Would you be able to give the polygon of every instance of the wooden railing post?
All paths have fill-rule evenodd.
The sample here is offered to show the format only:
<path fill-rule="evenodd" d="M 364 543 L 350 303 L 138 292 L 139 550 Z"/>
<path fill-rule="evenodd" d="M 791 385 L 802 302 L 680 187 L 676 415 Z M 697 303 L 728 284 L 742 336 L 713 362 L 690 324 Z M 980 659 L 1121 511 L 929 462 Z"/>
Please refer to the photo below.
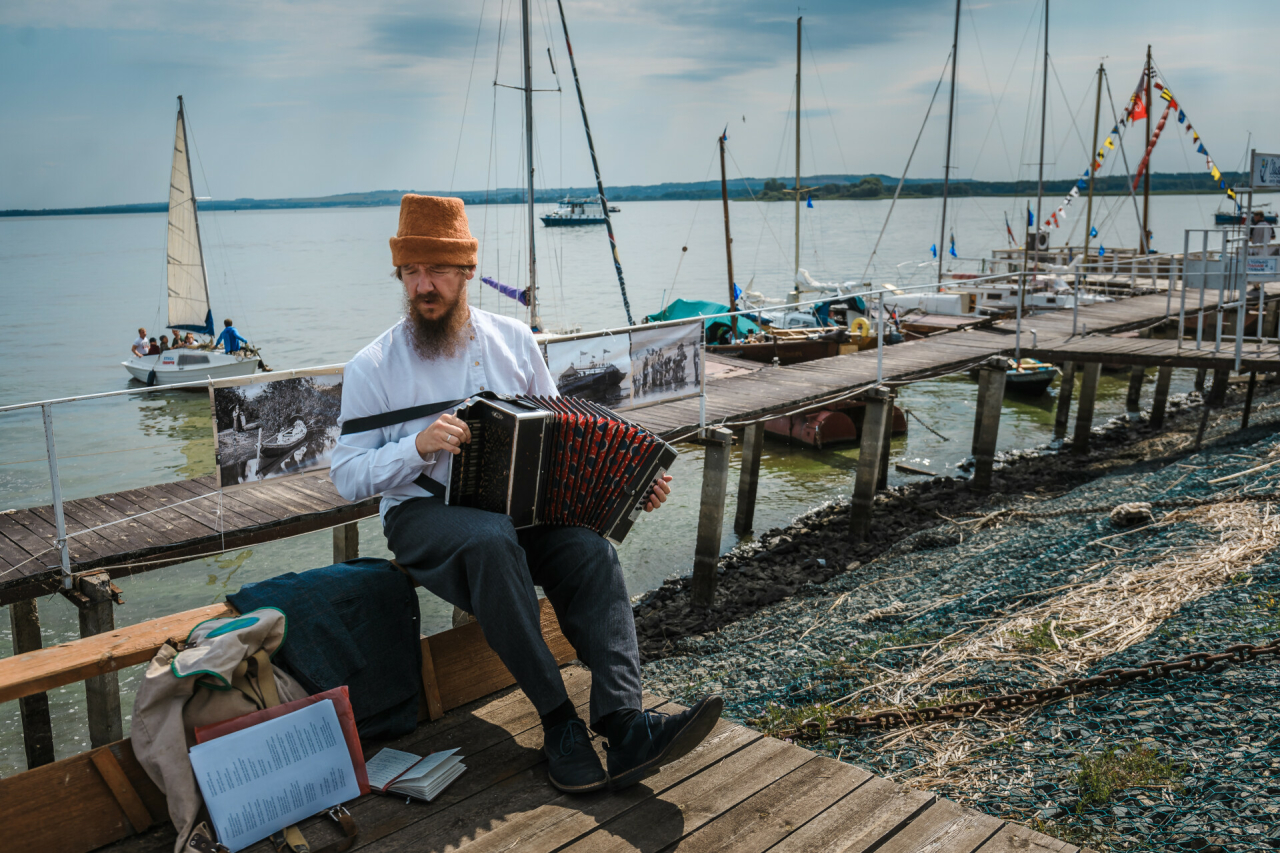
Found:
<path fill-rule="evenodd" d="M 695 606 L 708 607 L 713 603 L 716 584 L 716 572 L 720 553 L 732 436 L 732 432 L 726 428 L 707 429 L 703 434 L 705 453 L 701 499 L 692 582 L 691 601 Z"/>
<path fill-rule="evenodd" d="M 1074 391 L 1075 373 L 1075 362 L 1068 361 L 1063 364 L 1055 415 L 1055 439 L 1061 439 L 1065 437 L 1068 429 L 1070 408 Z"/>
<path fill-rule="evenodd" d="M 1136 420 L 1140 414 L 1140 407 L 1141 391 L 1145 376 L 1145 368 L 1141 366 L 1132 366 L 1130 374 L 1130 378 L 1126 400 L 1126 412 L 1131 420 Z"/>
<path fill-rule="evenodd" d="M 1230 376 L 1230 369 L 1225 368 L 1221 369 L 1214 368 L 1212 382 L 1208 397 L 1208 405 L 1213 408 L 1219 408 L 1225 405 L 1227 388 Z"/>
<path fill-rule="evenodd" d="M 753 528 L 754 514 L 757 497 L 760 465 L 763 448 L 765 430 L 763 422 L 758 421 L 748 425 L 744 430 L 742 441 L 741 466 L 734 526 L 735 533 L 742 535 L 749 533 Z"/>
<path fill-rule="evenodd" d="M 117 673 L 112 671 L 85 680 L 87 712 L 91 747 L 100 747 L 122 739 L 123 735 L 118 679 Z M 88 602 L 79 603 L 80 634 L 83 638 L 114 631 L 114 602 L 118 595 L 107 574 L 103 573 L 80 577 L 77 584 L 79 592 Z"/>
<path fill-rule="evenodd" d="M 1166 410 L 1168 395 L 1173 367 L 1165 366 L 1158 369 L 1149 424 L 1154 430 L 1162 427 Z"/>
<path fill-rule="evenodd" d="M 849 537 L 852 542 L 859 543 L 865 541 L 869 533 L 872 507 L 880 477 L 881 457 L 886 451 L 885 438 L 891 431 L 894 395 L 885 388 L 874 388 L 865 395 L 866 408 L 860 440 L 859 453 L 850 511 Z"/>
<path fill-rule="evenodd" d="M 1007 364 L 1003 358 L 995 358 L 982 365 L 979 371 L 979 401 L 972 445 L 974 460 L 974 469 L 970 484 L 970 489 L 983 494 L 990 491 L 1002 404 L 1007 376 Z"/>
<path fill-rule="evenodd" d="M 342 563 L 359 558 L 359 547 L 358 543 L 359 537 L 357 522 L 350 522 L 332 528 L 333 538 L 333 563 Z"/>
<path fill-rule="evenodd" d="M 1092 421 L 1097 389 L 1101 368 L 1101 362 L 1092 362 L 1084 365 L 1072 450 L 1076 454 L 1087 454 L 1089 449 Z"/>
<path fill-rule="evenodd" d="M 52 729 L 47 692 L 41 692 L 18 699 L 28 769 L 51 763 L 55 760 Z M 41 649 L 42 644 L 36 599 L 30 599 L 9 604 L 9 610 L 13 641 L 13 655 L 18 655 Z"/>

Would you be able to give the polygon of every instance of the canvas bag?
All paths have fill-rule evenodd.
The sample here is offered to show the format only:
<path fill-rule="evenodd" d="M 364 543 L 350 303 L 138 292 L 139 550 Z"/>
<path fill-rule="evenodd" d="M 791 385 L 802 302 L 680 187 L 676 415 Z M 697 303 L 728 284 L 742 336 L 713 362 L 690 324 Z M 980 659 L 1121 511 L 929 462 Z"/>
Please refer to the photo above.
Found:
<path fill-rule="evenodd" d="M 287 630 L 285 614 L 276 608 L 259 608 L 243 615 L 206 620 L 193 628 L 180 650 L 167 642 L 148 665 L 135 699 L 131 736 L 133 750 L 140 764 L 167 797 L 170 816 L 178 835 L 174 853 L 184 853 L 204 803 L 188 757 L 188 749 L 195 745 L 194 726 L 212 724 L 306 696 L 306 691 L 288 674 L 270 664 L 270 658 L 282 646 Z"/>

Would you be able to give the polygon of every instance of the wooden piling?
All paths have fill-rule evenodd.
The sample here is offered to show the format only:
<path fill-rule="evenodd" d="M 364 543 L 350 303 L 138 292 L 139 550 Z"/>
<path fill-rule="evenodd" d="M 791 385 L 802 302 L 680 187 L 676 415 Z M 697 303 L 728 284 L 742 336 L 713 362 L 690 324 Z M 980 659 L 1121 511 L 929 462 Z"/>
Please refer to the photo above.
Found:
<path fill-rule="evenodd" d="M 742 441 L 741 466 L 734 526 L 735 533 L 742 535 L 749 533 L 753 528 L 754 514 L 758 488 L 760 464 L 763 448 L 765 430 L 763 422 L 756 422 L 748 425 L 744 430 Z"/>
<path fill-rule="evenodd" d="M 716 572 L 720 553 L 732 434 L 730 430 L 722 428 L 704 430 L 704 470 L 691 592 L 692 604 L 701 607 L 709 607 L 713 602 L 716 585 Z"/>
<path fill-rule="evenodd" d="M 865 541 L 869 532 L 871 512 L 881 467 L 881 457 L 885 452 L 885 438 L 891 431 L 894 395 L 885 388 L 876 388 L 868 392 L 865 398 L 866 406 L 850 512 L 849 536 L 851 541 L 857 543 Z"/>
<path fill-rule="evenodd" d="M 1226 395 L 1231 369 L 1225 368 L 1213 370 L 1213 378 L 1208 397 L 1208 405 L 1212 408 L 1219 408 L 1225 405 Z"/>
<path fill-rule="evenodd" d="M 28 769 L 51 763 L 55 760 L 51 721 L 47 693 L 42 692 L 18 699 Z M 13 642 L 13 654 L 17 655 L 41 649 L 42 645 L 36 598 L 12 603 L 9 608 Z"/>
<path fill-rule="evenodd" d="M 1250 371 L 1242 417 L 1241 429 L 1246 429 L 1249 423 L 1256 385 L 1257 375 L 1257 371 Z"/>
<path fill-rule="evenodd" d="M 1207 372 L 1207 368 L 1200 368 L 1196 370 L 1194 385 L 1194 390 L 1203 394 L 1205 388 L 1205 384 Z"/>
<path fill-rule="evenodd" d="M 1101 362 L 1091 362 L 1084 366 L 1073 441 L 1073 452 L 1082 455 L 1089 453 L 1089 448 L 1093 414 L 1101 368 Z"/>
<path fill-rule="evenodd" d="M 876 487 L 877 491 L 883 490 L 888 487 L 888 478 L 890 465 L 892 434 L 892 409 L 891 407 L 888 424 L 883 433 L 881 452 L 879 458 L 879 468 Z"/>
<path fill-rule="evenodd" d="M 356 522 L 350 522 L 332 528 L 333 540 L 333 563 L 342 563 L 359 558 L 359 539 L 358 526 Z"/>
<path fill-rule="evenodd" d="M 1126 412 L 1131 420 L 1136 420 L 1140 414 L 1140 407 L 1141 391 L 1145 375 L 1145 368 L 1141 366 L 1132 366 L 1130 374 L 1130 378 L 1126 400 Z"/>
<path fill-rule="evenodd" d="M 1055 420 L 1055 439 L 1063 439 L 1067 434 L 1072 397 L 1074 391 L 1075 373 L 1075 362 L 1067 361 L 1063 365 L 1056 407 Z"/>
<path fill-rule="evenodd" d="M 984 494 L 990 490 L 1002 403 L 1007 375 L 1007 367 L 1003 359 L 993 359 L 979 368 L 978 413 L 975 421 L 973 443 L 974 470 L 970 483 L 970 490 Z"/>
<path fill-rule="evenodd" d="M 1167 405 L 1168 395 L 1173 367 L 1165 366 L 1158 369 L 1149 424 L 1154 430 L 1162 427 Z"/>
<path fill-rule="evenodd" d="M 85 680 L 87 712 L 91 747 L 100 747 L 122 739 L 123 735 L 118 679 L 117 673 L 113 671 Z M 78 590 L 89 601 L 79 607 L 80 636 L 84 638 L 115 630 L 111 582 L 107 572 L 80 577 L 77 584 Z"/>

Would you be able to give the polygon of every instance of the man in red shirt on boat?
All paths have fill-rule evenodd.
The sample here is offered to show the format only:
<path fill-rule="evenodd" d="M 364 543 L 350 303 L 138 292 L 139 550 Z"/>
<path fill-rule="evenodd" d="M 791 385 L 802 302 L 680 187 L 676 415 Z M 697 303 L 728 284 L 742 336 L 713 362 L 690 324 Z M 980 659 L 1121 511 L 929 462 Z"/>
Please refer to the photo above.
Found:
<path fill-rule="evenodd" d="M 342 436 L 333 452 L 331 476 L 339 492 L 350 501 L 381 494 L 381 515 L 390 550 L 416 581 L 440 597 L 476 617 L 486 638 L 541 716 L 550 781 L 562 791 L 580 793 L 632 785 L 695 748 L 713 728 L 724 706 L 719 696 L 707 696 L 682 713 L 669 715 L 643 710 L 639 658 L 634 619 L 622 571 L 614 547 L 591 529 L 568 526 L 537 526 L 516 531 L 509 516 L 446 503 L 422 477 L 447 480 L 449 459 L 472 439 L 466 423 L 452 414 L 449 410 Z M 467 283 L 474 275 L 478 251 L 460 199 L 407 195 L 402 198 L 398 235 L 390 240 L 394 270 L 404 289 L 404 317 L 361 351 L 345 366 L 341 422 L 460 399 L 482 392 L 555 396 L 558 391 L 529 328 L 517 321 L 467 306 Z M 542 587 L 570 644 L 592 673 L 589 730 L 568 697 L 557 664 L 543 640 L 535 584 Z M 669 476 L 654 486 L 645 510 L 657 509 L 670 493 Z M 591 745 L 592 731 L 606 737 L 607 773 Z"/>

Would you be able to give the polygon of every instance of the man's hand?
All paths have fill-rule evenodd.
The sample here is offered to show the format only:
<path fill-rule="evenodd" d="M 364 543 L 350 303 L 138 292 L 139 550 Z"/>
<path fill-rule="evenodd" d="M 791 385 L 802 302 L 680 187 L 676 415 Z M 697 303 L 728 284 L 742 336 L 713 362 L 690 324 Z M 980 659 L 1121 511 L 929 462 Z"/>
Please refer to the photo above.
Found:
<path fill-rule="evenodd" d="M 432 454 L 442 449 L 456 455 L 461 452 L 461 445 L 471 442 L 471 434 L 467 425 L 464 421 L 451 414 L 442 414 L 438 419 L 416 436 L 415 445 L 418 453 L 424 460 Z"/>
<path fill-rule="evenodd" d="M 659 480 L 655 482 L 652 492 L 647 500 L 644 508 L 646 512 L 651 512 L 659 507 L 664 503 L 671 492 L 670 484 L 673 478 L 669 475 L 663 475 Z"/>

